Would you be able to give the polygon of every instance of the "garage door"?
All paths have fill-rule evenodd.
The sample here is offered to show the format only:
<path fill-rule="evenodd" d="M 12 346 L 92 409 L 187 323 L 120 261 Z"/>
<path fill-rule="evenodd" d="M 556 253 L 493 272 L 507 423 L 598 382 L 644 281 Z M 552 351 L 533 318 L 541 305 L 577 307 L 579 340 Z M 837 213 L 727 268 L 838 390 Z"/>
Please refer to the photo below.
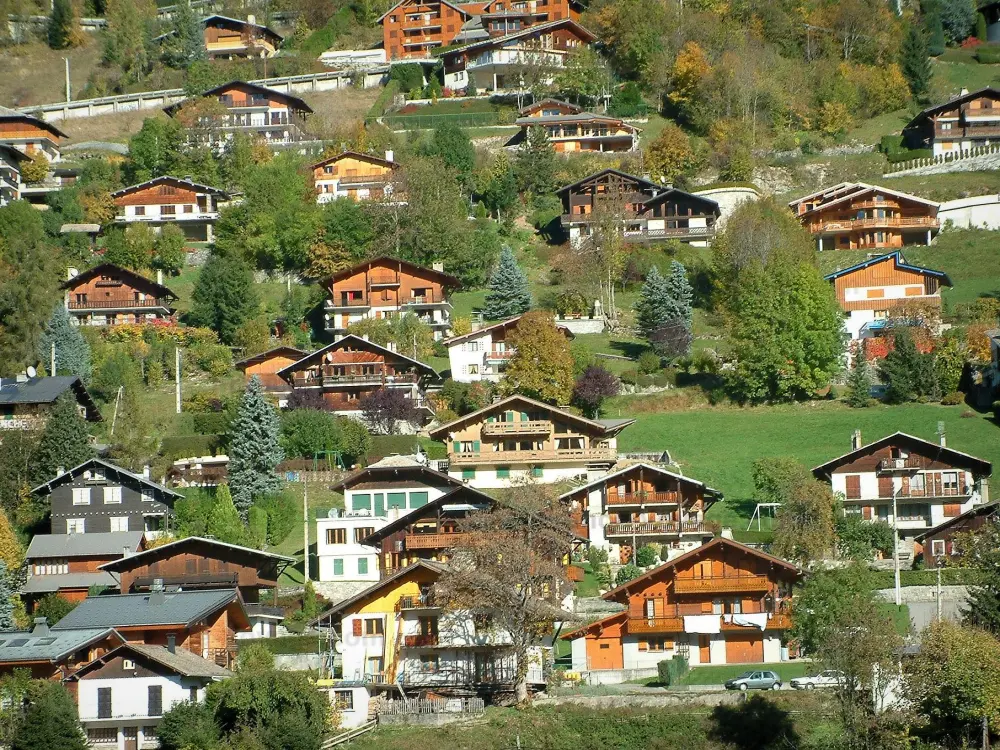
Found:
<path fill-rule="evenodd" d="M 615 637 L 605 639 L 595 639 L 587 641 L 589 662 L 589 669 L 622 669 L 623 662 L 621 641 Z"/>
<path fill-rule="evenodd" d="M 727 663 L 763 663 L 763 639 L 761 634 L 742 634 L 726 633 L 726 655 Z"/>

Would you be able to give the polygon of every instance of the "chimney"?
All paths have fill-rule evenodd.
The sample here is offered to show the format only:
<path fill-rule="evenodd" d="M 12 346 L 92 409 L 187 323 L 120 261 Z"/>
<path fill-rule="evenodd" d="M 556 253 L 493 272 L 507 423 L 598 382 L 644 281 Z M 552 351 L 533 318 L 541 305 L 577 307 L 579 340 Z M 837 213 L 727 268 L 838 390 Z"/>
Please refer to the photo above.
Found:
<path fill-rule="evenodd" d="M 937 427 L 937 431 L 939 439 L 939 443 L 942 448 L 947 447 L 946 440 L 945 422 L 939 420 Z"/>
<path fill-rule="evenodd" d="M 167 635 L 167 647 L 168 651 L 172 654 L 176 654 L 176 635 L 172 633 Z"/>
<path fill-rule="evenodd" d="M 161 285 L 162 287 L 163 283 L 163 273 L 162 269 L 157 269 L 157 273 L 156 280 L 157 284 Z"/>
<path fill-rule="evenodd" d="M 851 444 L 852 450 L 856 450 L 860 449 L 863 445 L 861 432 L 860 428 L 853 431 L 851 438 Z"/>
<path fill-rule="evenodd" d="M 34 625 L 31 631 L 32 635 L 45 636 L 49 634 L 49 627 L 47 623 L 47 617 L 40 617 L 34 618 Z"/>
<path fill-rule="evenodd" d="M 444 273 L 444 262 L 434 262 L 432 265 L 433 270 L 439 272 Z"/>
<path fill-rule="evenodd" d="M 394 151 L 392 150 L 386 150 L 385 153 L 385 160 L 389 162 L 393 162 L 394 160 Z"/>
<path fill-rule="evenodd" d="M 152 584 L 148 600 L 148 603 L 152 606 L 159 606 L 165 604 L 165 596 L 162 578 L 154 578 Z"/>
<path fill-rule="evenodd" d="M 960 96 L 964 96 L 968 94 L 969 90 L 967 88 L 963 87 L 960 92 Z"/>
<path fill-rule="evenodd" d="M 21 383 L 27 382 L 28 377 L 26 372 L 22 372 L 16 375 L 16 382 Z"/>
<path fill-rule="evenodd" d="M 62 466 L 57 466 L 56 472 L 55 476 L 58 477 L 65 473 L 65 468 Z"/>
<path fill-rule="evenodd" d="M 70 280 L 76 277 L 79 273 L 78 269 L 74 267 L 69 267 L 67 270 L 67 280 Z"/>
<path fill-rule="evenodd" d="M 123 553 L 122 558 L 126 558 L 132 555 L 132 551 L 128 545 L 124 545 L 123 548 Z"/>
<path fill-rule="evenodd" d="M 247 15 L 247 22 L 250 24 L 256 24 L 256 19 L 255 15 L 251 14 Z"/>
<path fill-rule="evenodd" d="M 143 466 L 142 473 L 142 477 L 146 479 L 150 479 L 150 466 L 147 464 Z"/>

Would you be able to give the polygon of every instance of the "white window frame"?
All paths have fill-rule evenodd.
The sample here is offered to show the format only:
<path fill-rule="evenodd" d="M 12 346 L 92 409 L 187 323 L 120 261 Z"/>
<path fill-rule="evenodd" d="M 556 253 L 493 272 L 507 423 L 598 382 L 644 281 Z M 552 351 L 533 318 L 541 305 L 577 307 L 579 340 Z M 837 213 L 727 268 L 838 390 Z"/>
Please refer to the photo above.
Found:
<path fill-rule="evenodd" d="M 85 519 L 81 518 L 66 518 L 66 534 L 85 533 Z"/>
<path fill-rule="evenodd" d="M 946 554 L 945 541 L 942 539 L 933 539 L 931 542 L 931 554 L 936 557 L 944 556 Z"/>
<path fill-rule="evenodd" d="M 105 505 L 110 504 L 122 504 L 122 486 L 105 486 L 104 489 L 103 502 Z"/>
<path fill-rule="evenodd" d="M 85 505 L 90 505 L 91 501 L 91 487 L 72 487 L 72 503 L 74 506 Z"/>
<path fill-rule="evenodd" d="M 112 516 L 110 519 L 110 532 L 120 532 L 129 531 L 129 516 Z M 121 528 L 123 524 L 125 528 Z"/>

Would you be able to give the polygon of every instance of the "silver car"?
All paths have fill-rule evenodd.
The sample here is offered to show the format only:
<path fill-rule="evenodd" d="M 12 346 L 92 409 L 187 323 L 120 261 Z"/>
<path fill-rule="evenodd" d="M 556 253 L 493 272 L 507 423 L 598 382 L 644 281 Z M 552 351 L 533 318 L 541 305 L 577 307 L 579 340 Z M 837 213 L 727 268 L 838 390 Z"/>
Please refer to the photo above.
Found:
<path fill-rule="evenodd" d="M 777 673 L 772 671 L 748 671 L 725 682 L 724 685 L 726 689 L 745 691 L 751 689 L 764 689 L 779 690 L 782 684 L 781 680 Z"/>
<path fill-rule="evenodd" d="M 841 686 L 845 683 L 845 675 L 841 672 L 837 670 L 825 670 L 815 675 L 793 678 L 790 682 L 790 686 L 795 689 L 835 688 Z"/>

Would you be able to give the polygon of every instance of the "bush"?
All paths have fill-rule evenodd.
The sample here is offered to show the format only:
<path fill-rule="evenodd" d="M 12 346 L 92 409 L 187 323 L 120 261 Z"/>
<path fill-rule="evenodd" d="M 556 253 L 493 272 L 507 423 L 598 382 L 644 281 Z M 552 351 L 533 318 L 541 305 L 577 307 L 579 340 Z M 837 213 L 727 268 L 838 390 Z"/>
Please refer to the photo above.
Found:
<path fill-rule="evenodd" d="M 261 639 L 243 639 L 237 640 L 237 647 L 239 651 L 245 650 L 249 644 L 257 643 L 272 654 L 312 654 L 322 652 L 327 645 L 314 634 L 305 636 L 285 637 Z"/>
<path fill-rule="evenodd" d="M 888 162 L 893 164 L 908 161 L 915 159 L 921 159 L 930 158 L 934 155 L 932 149 L 914 149 L 910 150 L 904 150 L 892 153 L 887 155 Z"/>
<path fill-rule="evenodd" d="M 654 565 L 658 558 L 658 551 L 652 546 L 647 544 L 638 549 L 635 556 L 635 560 L 639 567 L 648 567 Z"/>
<path fill-rule="evenodd" d="M 401 88 L 401 83 L 397 80 L 389 80 L 376 99 L 370 108 L 367 114 L 367 119 L 374 119 L 383 116 L 391 105 L 396 94 L 400 92 Z M 393 70 L 404 66 L 393 66 Z"/>
<path fill-rule="evenodd" d="M 373 435 L 372 444 L 368 456 L 368 462 L 371 463 L 393 454 L 408 455 L 414 453 L 420 441 L 413 435 Z"/>
<path fill-rule="evenodd" d="M 682 656 L 676 656 L 671 659 L 663 660 L 657 663 L 658 678 L 660 683 L 665 686 L 677 684 L 680 680 L 688 671 L 688 664 L 686 659 Z"/>
<path fill-rule="evenodd" d="M 35 608 L 34 617 L 46 617 L 50 626 L 57 624 L 60 620 L 71 612 L 77 605 L 69 601 L 57 593 L 53 592 L 40 599 Z"/>
<path fill-rule="evenodd" d="M 642 572 L 639 567 L 631 563 L 630 563 L 621 567 L 618 572 L 615 579 L 615 585 L 620 586 L 638 577 Z"/>
<path fill-rule="evenodd" d="M 212 413 L 196 413 L 192 415 L 194 431 L 201 435 L 213 435 L 226 434 L 229 430 L 230 421 L 229 415 L 224 412 L 216 412 Z"/>
<path fill-rule="evenodd" d="M 651 375 L 658 372 L 661 368 L 661 360 L 658 355 L 651 351 L 645 351 L 638 359 L 637 363 L 639 372 L 645 375 Z"/>
<path fill-rule="evenodd" d="M 286 539 L 295 526 L 298 519 L 297 512 L 297 503 L 294 498 L 287 494 L 278 494 L 262 498 L 255 503 L 255 507 L 259 508 L 265 511 L 267 515 L 267 541 L 269 545 L 278 545 Z"/>
<path fill-rule="evenodd" d="M 587 552 L 587 559 L 594 571 L 596 571 L 600 566 L 608 564 L 608 553 L 606 549 L 591 546 Z"/>
<path fill-rule="evenodd" d="M 994 419 L 1000 422 L 1000 400 L 992 402 L 992 408 Z"/>
<path fill-rule="evenodd" d="M 189 457 L 216 455 L 223 445 L 223 436 L 219 434 L 194 434 L 163 437 L 160 452 L 165 458 L 171 461 Z"/>
<path fill-rule="evenodd" d="M 965 394 L 960 391 L 957 391 L 946 394 L 940 402 L 944 405 L 962 405 L 965 401 Z"/>
<path fill-rule="evenodd" d="M 1000 63 L 1000 47 L 997 46 L 983 45 L 976 50 L 974 56 L 977 61 L 982 64 L 995 64 Z"/>
<path fill-rule="evenodd" d="M 424 86 L 424 77 L 422 67 L 416 63 L 406 63 L 391 66 L 389 77 L 389 82 L 397 81 L 399 89 L 406 93 L 418 92 L 422 90 Z"/>

